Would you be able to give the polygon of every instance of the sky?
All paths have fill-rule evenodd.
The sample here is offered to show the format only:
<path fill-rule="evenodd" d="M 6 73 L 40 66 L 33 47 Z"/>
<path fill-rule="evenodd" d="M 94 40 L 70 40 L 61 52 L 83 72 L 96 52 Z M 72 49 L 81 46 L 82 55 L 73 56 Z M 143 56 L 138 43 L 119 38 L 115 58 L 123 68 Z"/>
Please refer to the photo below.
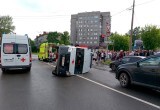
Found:
<path fill-rule="evenodd" d="M 70 33 L 70 25 L 71 15 L 83 12 L 90 12 L 94 11 L 109 12 L 111 13 L 111 32 L 117 32 L 120 34 L 124 34 L 128 32 L 131 28 L 131 22 L 132 12 L 131 7 L 133 4 L 133 0 L 78 0 L 80 1 L 74 0 L 0 0 L 0 16 L 4 16 L 8 15 L 12 17 L 13 19 L 13 24 L 16 28 L 14 33 L 22 35 L 27 34 L 33 41 L 36 37 L 36 36 L 43 33 L 43 31 L 49 32 L 52 31 L 62 32 L 67 31 Z M 147 25 L 156 25 L 160 28 L 160 16 L 159 12 L 160 10 L 160 0 L 135 0 L 135 11 L 133 28 L 138 26 L 143 27 Z"/>

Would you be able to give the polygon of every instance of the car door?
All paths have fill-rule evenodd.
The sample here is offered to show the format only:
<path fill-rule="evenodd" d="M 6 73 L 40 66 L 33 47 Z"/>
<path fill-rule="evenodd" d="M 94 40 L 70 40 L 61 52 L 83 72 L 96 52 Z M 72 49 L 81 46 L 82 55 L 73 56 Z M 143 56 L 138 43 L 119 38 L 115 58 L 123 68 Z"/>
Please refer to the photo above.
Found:
<path fill-rule="evenodd" d="M 157 86 L 158 84 L 157 75 L 159 71 L 159 58 L 157 57 L 151 57 L 153 58 L 149 58 L 138 63 L 137 68 L 137 70 L 136 68 L 133 74 L 133 80 L 139 83 L 146 84 L 144 85 Z"/>

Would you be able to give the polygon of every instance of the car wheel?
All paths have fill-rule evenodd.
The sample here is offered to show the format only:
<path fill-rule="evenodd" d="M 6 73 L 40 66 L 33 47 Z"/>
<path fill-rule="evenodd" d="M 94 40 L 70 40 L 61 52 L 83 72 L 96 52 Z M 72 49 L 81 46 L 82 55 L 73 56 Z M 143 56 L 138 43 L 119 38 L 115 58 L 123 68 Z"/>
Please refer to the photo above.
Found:
<path fill-rule="evenodd" d="M 112 71 L 115 71 L 116 69 L 116 68 L 115 64 L 112 64 L 111 67 Z"/>
<path fill-rule="evenodd" d="M 26 71 L 30 71 L 31 69 L 31 67 L 27 67 L 26 70 Z"/>
<path fill-rule="evenodd" d="M 124 73 L 121 73 L 119 77 L 120 85 L 123 87 L 127 88 L 130 84 L 130 79 L 127 73 L 123 72 Z"/>

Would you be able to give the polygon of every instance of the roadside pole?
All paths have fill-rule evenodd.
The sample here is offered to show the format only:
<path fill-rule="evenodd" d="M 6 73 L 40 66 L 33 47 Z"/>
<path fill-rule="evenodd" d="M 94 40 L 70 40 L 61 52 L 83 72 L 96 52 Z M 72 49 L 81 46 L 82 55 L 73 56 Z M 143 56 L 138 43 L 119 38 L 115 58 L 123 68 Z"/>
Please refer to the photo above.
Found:
<path fill-rule="evenodd" d="M 132 15 L 131 26 L 130 39 L 129 47 L 129 51 L 132 52 L 132 39 L 133 31 L 133 27 L 134 15 L 134 10 L 135 4 L 135 0 L 133 0 L 133 2 Z"/>

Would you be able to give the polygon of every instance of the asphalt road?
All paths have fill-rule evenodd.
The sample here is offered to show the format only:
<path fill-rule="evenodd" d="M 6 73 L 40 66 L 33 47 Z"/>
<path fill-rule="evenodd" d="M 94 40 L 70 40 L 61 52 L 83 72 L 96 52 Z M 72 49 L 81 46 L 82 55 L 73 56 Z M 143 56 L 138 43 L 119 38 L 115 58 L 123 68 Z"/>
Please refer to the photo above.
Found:
<path fill-rule="evenodd" d="M 119 84 L 119 82 L 113 77 L 115 76 L 113 72 L 105 70 L 105 71 L 100 70 L 92 68 L 89 73 L 81 75 L 68 77 L 61 77 L 53 76 L 51 73 L 53 69 L 52 64 L 44 63 L 34 59 L 32 68 L 30 72 L 26 72 L 22 70 L 16 71 L 18 70 L 11 71 L 7 71 L 9 72 L 4 74 L 0 72 L 0 110 L 136 110 L 134 109 L 141 110 L 160 110 L 159 105 L 160 107 L 160 93 L 157 91 L 135 86 L 129 89 L 122 89 Z"/>

